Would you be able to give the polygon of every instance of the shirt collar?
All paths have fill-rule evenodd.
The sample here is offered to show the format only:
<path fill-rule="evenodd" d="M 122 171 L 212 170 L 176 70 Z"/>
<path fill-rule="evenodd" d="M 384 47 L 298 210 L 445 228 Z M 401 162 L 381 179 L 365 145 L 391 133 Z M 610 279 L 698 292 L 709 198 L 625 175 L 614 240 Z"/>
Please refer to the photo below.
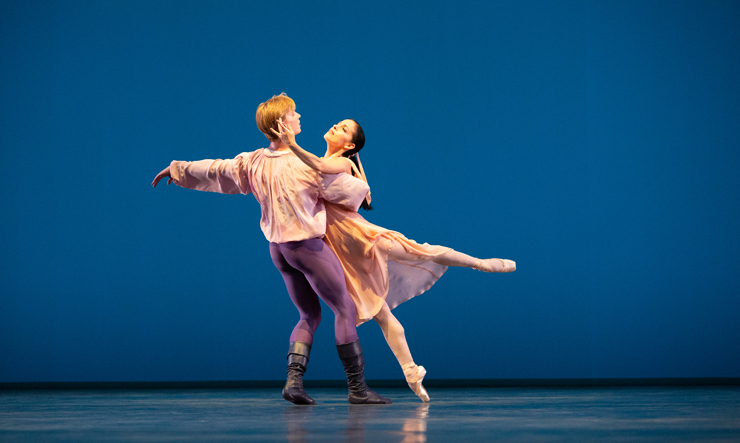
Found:
<path fill-rule="evenodd" d="M 276 157 L 289 154 L 293 152 L 291 150 L 277 151 L 270 150 L 269 148 L 265 148 L 264 147 L 263 152 L 266 157 Z"/>

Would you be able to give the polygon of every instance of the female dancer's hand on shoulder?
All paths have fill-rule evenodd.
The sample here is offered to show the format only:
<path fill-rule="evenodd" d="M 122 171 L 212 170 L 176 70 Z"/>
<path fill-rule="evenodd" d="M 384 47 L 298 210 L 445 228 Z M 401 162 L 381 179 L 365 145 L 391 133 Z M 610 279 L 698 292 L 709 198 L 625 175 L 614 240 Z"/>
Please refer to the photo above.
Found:
<path fill-rule="evenodd" d="M 284 123 L 280 117 L 277 122 L 279 131 L 275 131 L 275 129 L 271 128 L 272 132 L 276 134 L 284 144 L 288 146 L 288 147 L 297 146 L 295 139 L 295 133 L 292 128 Z"/>
<path fill-rule="evenodd" d="M 320 158 L 300 147 L 295 141 L 295 132 L 279 118 L 278 123 L 279 131 L 271 129 L 280 139 L 302 161 L 308 166 L 319 172 L 328 174 L 347 173 L 351 173 L 351 167 L 350 163 L 346 158 L 340 157 L 329 158 L 325 157 Z"/>

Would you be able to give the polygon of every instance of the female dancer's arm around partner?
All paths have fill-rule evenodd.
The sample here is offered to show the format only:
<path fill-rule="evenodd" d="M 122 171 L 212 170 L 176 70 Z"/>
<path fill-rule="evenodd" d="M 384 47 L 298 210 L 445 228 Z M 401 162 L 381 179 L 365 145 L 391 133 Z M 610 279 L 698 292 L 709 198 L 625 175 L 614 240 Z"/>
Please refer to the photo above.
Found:
<path fill-rule="evenodd" d="M 289 127 L 279 122 L 280 132 L 273 130 L 284 142 L 304 163 L 320 172 L 329 173 L 338 173 L 343 172 L 352 173 L 354 168 L 360 171 L 360 178 L 367 182 L 367 180 L 357 155 L 364 146 L 364 132 L 358 123 L 350 118 L 333 126 L 324 136 L 327 143 L 327 151 L 324 157 L 320 158 L 306 151 L 296 144 L 294 135 Z M 466 267 L 487 272 L 513 272 L 516 268 L 515 261 L 495 258 L 483 260 L 450 249 L 447 253 L 430 259 L 436 263 L 447 266 Z M 406 261 L 424 261 L 424 258 L 409 253 L 399 244 L 393 244 L 390 258 Z M 353 163 L 358 166 L 355 168 L 351 167 Z"/>

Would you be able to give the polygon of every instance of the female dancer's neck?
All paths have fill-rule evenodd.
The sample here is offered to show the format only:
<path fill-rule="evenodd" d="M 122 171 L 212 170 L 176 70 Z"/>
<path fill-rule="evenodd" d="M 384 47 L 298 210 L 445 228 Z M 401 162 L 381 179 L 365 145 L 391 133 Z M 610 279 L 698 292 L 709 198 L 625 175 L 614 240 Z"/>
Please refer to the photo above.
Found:
<path fill-rule="evenodd" d="M 327 144 L 327 149 L 324 158 L 336 158 L 341 157 L 344 151 L 340 148 L 332 146 L 331 146 Z"/>

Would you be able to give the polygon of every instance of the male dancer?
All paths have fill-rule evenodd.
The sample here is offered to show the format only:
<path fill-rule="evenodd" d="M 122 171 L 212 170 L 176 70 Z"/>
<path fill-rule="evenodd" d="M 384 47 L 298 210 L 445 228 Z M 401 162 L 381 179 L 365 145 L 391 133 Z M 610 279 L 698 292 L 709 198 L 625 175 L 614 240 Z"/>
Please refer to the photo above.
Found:
<path fill-rule="evenodd" d="M 261 228 L 270 244 L 270 253 L 274 263 L 282 275 L 291 298 L 301 316 L 291 335 L 288 356 L 288 375 L 282 398 L 297 404 L 317 404 L 304 390 L 302 378 L 307 366 L 314 333 L 321 319 L 319 297 L 331 308 L 335 315 L 335 337 L 339 356 L 344 366 L 349 388 L 349 402 L 356 404 L 390 404 L 390 400 L 379 395 L 367 387 L 363 376 L 364 362 L 355 326 L 356 308 L 347 291 L 342 267 L 335 254 L 322 240 L 326 227 L 324 200 L 343 205 L 356 211 L 370 189 L 366 183 L 347 174 L 321 174 L 306 166 L 275 134 L 279 118 L 297 134 L 300 132 L 300 115 L 295 110 L 295 102 L 283 93 L 259 105 L 256 115 L 257 127 L 271 141 L 268 148 L 241 154 L 230 160 L 205 160 L 193 162 L 174 161 L 156 176 L 152 184 L 154 187 L 163 178 L 184 188 L 229 194 L 253 194 L 261 206 Z"/>

